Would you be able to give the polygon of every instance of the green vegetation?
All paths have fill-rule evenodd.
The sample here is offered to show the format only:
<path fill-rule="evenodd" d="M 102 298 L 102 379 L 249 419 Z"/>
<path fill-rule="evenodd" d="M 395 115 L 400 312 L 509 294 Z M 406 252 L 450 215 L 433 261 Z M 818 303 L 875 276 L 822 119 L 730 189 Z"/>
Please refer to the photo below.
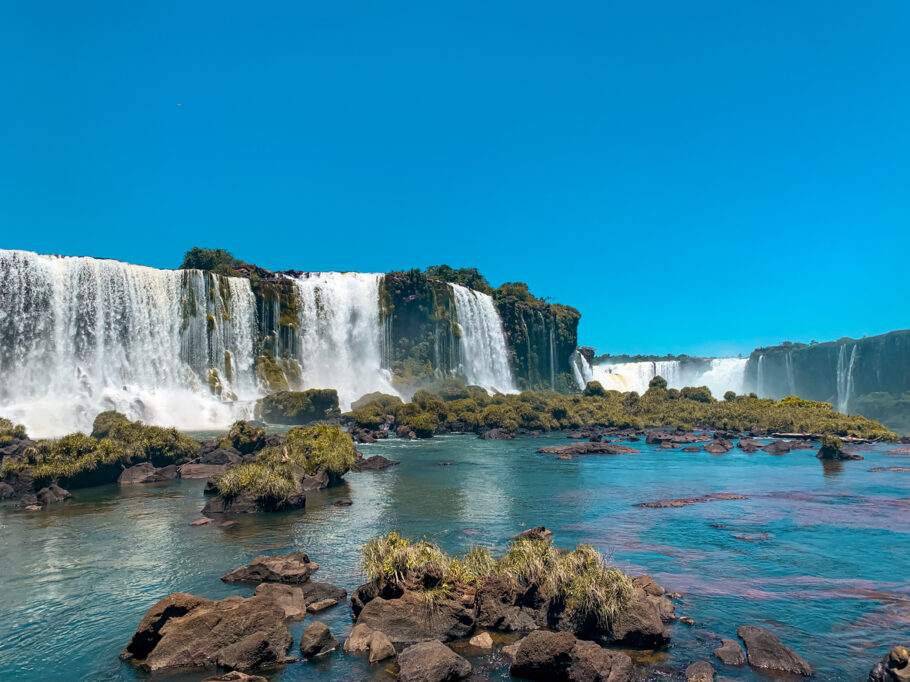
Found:
<path fill-rule="evenodd" d="M 4 460 L 3 471 L 20 471 L 29 469 L 38 483 L 62 482 L 77 486 L 86 481 L 91 482 L 93 471 L 103 477 L 109 475 L 100 471 L 110 466 L 115 480 L 121 466 L 127 466 L 142 461 L 150 461 L 158 465 L 193 456 L 200 450 L 199 442 L 174 430 L 132 422 L 120 412 L 108 411 L 99 414 L 94 423 L 91 437 L 82 433 L 74 433 L 55 440 L 39 440 L 34 447 L 27 448 L 22 458 Z"/>
<path fill-rule="evenodd" d="M 230 276 L 235 276 L 234 268 L 238 263 L 229 252 L 221 249 L 202 249 L 198 247 L 194 247 L 185 253 L 180 269 L 196 269 L 215 272 L 215 273 Z"/>
<path fill-rule="evenodd" d="M 389 584 L 405 587 L 415 587 L 424 592 L 428 602 L 450 593 L 457 584 L 483 585 L 484 580 L 494 575 L 507 575 L 524 587 L 537 586 L 541 595 L 575 611 L 584 618 L 592 618 L 605 629 L 630 601 L 633 590 L 632 580 L 620 571 L 608 566 L 603 556 L 591 546 L 579 545 L 571 552 L 561 552 L 548 541 L 540 539 L 520 539 L 513 542 L 505 555 L 496 561 L 485 547 L 475 547 L 462 557 L 450 557 L 436 545 L 426 540 L 412 541 L 393 531 L 387 535 L 371 539 L 362 547 L 360 567 L 363 574 L 380 588 Z M 427 587 L 420 578 L 433 564 L 441 569 L 442 579 L 440 584 Z"/>
<path fill-rule="evenodd" d="M 273 424 L 303 424 L 340 415 L 337 391 L 333 389 L 311 389 L 304 391 L 284 391 L 270 394 L 257 402 L 256 411 L 258 416 L 268 423 Z"/>
<path fill-rule="evenodd" d="M 221 494 L 226 497 L 233 497 L 244 493 L 266 503 L 267 507 L 278 509 L 295 494 L 301 492 L 300 483 L 303 476 L 316 474 L 323 470 L 332 476 L 341 476 L 349 470 L 356 460 L 356 452 L 352 438 L 338 426 L 320 424 L 305 428 L 298 427 L 290 430 L 284 444 L 262 447 L 253 461 L 245 462 L 228 470 L 218 478 L 217 485 Z M 258 441 L 260 433 L 264 444 L 264 430 L 254 429 L 243 421 L 235 423 L 231 430 L 235 443 L 238 439 L 243 443 Z"/>
<path fill-rule="evenodd" d="M 22 425 L 15 425 L 10 419 L 0 418 L 0 447 L 8 445 L 14 440 L 22 440 L 27 438 L 25 427 Z"/>
<path fill-rule="evenodd" d="M 243 420 L 238 420 L 232 426 L 227 434 L 218 439 L 216 444 L 221 448 L 226 448 L 233 447 L 242 454 L 249 454 L 264 447 L 266 440 L 266 434 L 264 428 L 257 428 L 253 427 Z"/>
<path fill-rule="evenodd" d="M 618 427 L 623 428 L 674 427 L 686 430 L 700 429 L 749 430 L 818 433 L 886 440 L 896 440 L 896 435 L 878 423 L 857 415 L 844 415 L 837 412 L 827 403 L 802 400 L 792 396 L 777 402 L 752 396 L 726 396 L 723 401 L 716 401 L 705 387 L 689 387 L 678 391 L 662 388 L 659 381 L 641 396 L 633 392 L 601 391 L 591 383 L 581 395 L 563 395 L 552 392 L 526 392 L 515 395 L 489 395 L 475 387 L 464 387 L 471 397 L 446 400 L 425 390 L 416 393 L 412 402 L 404 404 L 368 404 L 347 415 L 361 426 L 369 427 L 376 415 L 393 415 L 397 424 L 418 425 L 427 429 L 432 425 L 450 425 L 453 429 L 474 430 L 493 428 L 539 430 L 545 431 L 586 427 Z"/>

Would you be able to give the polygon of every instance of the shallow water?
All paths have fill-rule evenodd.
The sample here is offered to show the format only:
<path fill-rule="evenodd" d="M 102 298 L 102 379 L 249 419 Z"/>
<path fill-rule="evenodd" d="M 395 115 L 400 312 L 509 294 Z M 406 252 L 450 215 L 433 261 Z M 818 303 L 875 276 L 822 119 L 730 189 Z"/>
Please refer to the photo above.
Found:
<path fill-rule="evenodd" d="M 160 598 L 177 590 L 211 598 L 251 594 L 252 588 L 223 584 L 218 577 L 260 553 L 303 550 L 321 566 L 315 577 L 353 590 L 361 581 L 356 571 L 358 547 L 368 538 L 395 528 L 412 537 L 429 536 L 450 552 L 462 552 L 477 543 L 503 551 L 510 536 L 524 527 L 543 524 L 554 530 L 558 546 L 592 543 L 630 573 L 650 572 L 665 589 L 684 593 L 676 612 L 694 618 L 696 626 L 672 625 L 673 646 L 664 652 L 638 655 L 639 659 L 668 672 L 710 656 L 720 637 L 734 637 L 738 624 L 767 626 L 809 661 L 823 680 L 861 680 L 888 647 L 910 640 L 910 473 L 869 473 L 870 467 L 903 465 L 910 457 L 887 455 L 888 445 L 864 451 L 865 461 L 843 463 L 840 471 L 826 470 L 809 449 L 780 457 L 736 451 L 720 456 L 659 450 L 638 442 L 642 454 L 580 457 L 568 462 L 534 453 L 543 443 L 570 442 L 558 433 L 543 437 L 489 442 L 470 436 L 446 436 L 415 442 L 394 439 L 362 447 L 366 456 L 382 453 L 402 463 L 385 471 L 347 475 L 343 486 L 308 495 L 306 511 L 244 519 L 230 528 L 188 526 L 203 508 L 202 481 L 180 481 L 159 487 L 105 487 L 75 491 L 74 499 L 55 509 L 32 513 L 0 507 L 0 680 L 133 680 L 145 677 L 117 658 L 145 611 Z M 348 679 L 389 679 L 383 668 L 337 652 L 324 662 L 292 664 L 270 675 L 271 680 Z M 635 503 L 721 492 L 744 493 L 748 500 L 718 501 L 668 509 L 637 508 Z M 343 604 L 319 616 L 341 640 L 350 627 L 349 607 Z M 494 678 L 509 678 L 495 654 L 470 658 Z M 728 668 L 713 660 L 721 674 L 731 679 L 758 680 L 748 669 Z M 200 680 L 205 674 L 167 676 L 168 680 Z M 332 500 L 350 496 L 352 507 L 334 507 Z M 303 625 L 294 625 L 295 643 Z"/>

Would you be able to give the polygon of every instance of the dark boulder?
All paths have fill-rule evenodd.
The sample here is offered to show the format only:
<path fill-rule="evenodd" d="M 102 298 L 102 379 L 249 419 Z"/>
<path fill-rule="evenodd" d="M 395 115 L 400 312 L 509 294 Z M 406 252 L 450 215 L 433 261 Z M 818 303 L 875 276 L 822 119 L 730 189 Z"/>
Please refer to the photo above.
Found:
<path fill-rule="evenodd" d="M 538 526 L 521 532 L 512 538 L 514 541 L 527 540 L 544 540 L 550 542 L 554 536 L 553 532 L 543 526 Z"/>
<path fill-rule="evenodd" d="M 733 449 L 733 445 L 730 441 L 723 438 L 716 438 L 714 440 L 704 446 L 704 450 L 712 454 L 724 454 Z"/>
<path fill-rule="evenodd" d="M 745 452 L 750 454 L 755 452 L 761 449 L 765 445 L 759 441 L 748 439 L 744 439 L 737 442 L 737 447 Z"/>
<path fill-rule="evenodd" d="M 809 676 L 812 672 L 811 666 L 795 652 L 782 644 L 776 635 L 760 627 L 748 626 L 740 626 L 736 633 L 745 644 L 747 659 L 751 667 L 769 670 Z"/>
<path fill-rule="evenodd" d="M 520 586 L 510 575 L 489 575 L 478 588 L 477 597 L 478 609 L 477 624 L 481 627 L 505 631 L 529 631 L 547 625 L 547 604 L 534 593 L 529 595 L 528 588 Z"/>
<path fill-rule="evenodd" d="M 338 641 L 331 632 L 327 625 L 319 621 L 315 621 L 308 625 L 304 630 L 301 636 L 300 647 L 301 655 L 306 659 L 310 659 L 327 654 L 338 648 Z"/>
<path fill-rule="evenodd" d="M 203 514 L 244 514 L 278 512 L 304 508 L 306 503 L 306 494 L 298 491 L 283 499 L 277 500 L 270 498 L 257 498 L 253 494 L 245 492 L 229 497 L 218 493 L 210 495 L 202 511 Z"/>
<path fill-rule="evenodd" d="M 121 658 L 142 663 L 142 667 L 149 671 L 157 671 L 167 668 L 217 666 L 229 669 L 249 669 L 276 664 L 282 661 L 293 640 L 285 622 L 284 613 L 272 600 L 256 596 L 246 599 L 234 596 L 220 601 L 212 601 L 184 594 L 174 594 L 163 599 L 149 609 L 130 642 L 121 654 Z"/>
<path fill-rule="evenodd" d="M 508 430 L 500 428 L 494 428 L 485 430 L 479 433 L 478 438 L 486 440 L 512 440 L 515 438 L 515 434 Z"/>
<path fill-rule="evenodd" d="M 465 679 L 470 676 L 472 668 L 469 662 L 439 641 L 428 641 L 415 644 L 405 649 L 398 657 L 399 668 L 398 681 L 403 682 L 454 682 Z"/>
<path fill-rule="evenodd" d="M 226 448 L 217 448 L 201 455 L 198 463 L 212 465 L 225 465 L 232 466 L 240 463 L 243 458 L 242 454 L 236 449 L 232 447 Z"/>
<path fill-rule="evenodd" d="M 729 639 L 721 639 L 722 646 L 713 651 L 714 655 L 723 663 L 727 665 L 738 666 L 745 663 L 745 656 L 741 646 L 735 640 Z"/>
<path fill-rule="evenodd" d="M 47 506 L 61 503 L 72 497 L 71 493 L 55 484 L 43 488 L 38 491 L 37 496 L 38 502 L 43 506 Z"/>
<path fill-rule="evenodd" d="M 289 554 L 263 555 L 257 556 L 248 564 L 235 569 L 221 578 L 224 582 L 276 582 L 288 584 L 299 584 L 306 583 L 310 577 L 319 567 L 317 563 L 310 561 L 308 556 L 302 552 L 294 552 Z"/>
<path fill-rule="evenodd" d="M 345 589 L 336 586 L 329 583 L 317 582 L 310 580 L 302 584 L 300 588 L 308 605 L 329 600 L 341 601 L 347 597 L 347 593 Z"/>
<path fill-rule="evenodd" d="M 536 680 L 583 682 L 626 682 L 632 678 L 632 660 L 625 654 L 604 649 L 592 642 L 578 640 L 572 633 L 537 630 L 518 642 L 509 671 L 513 676 Z"/>
<path fill-rule="evenodd" d="M 681 449 L 682 452 L 691 453 L 697 453 L 702 451 L 702 448 L 698 446 L 686 446 Z"/>
<path fill-rule="evenodd" d="M 610 637 L 613 642 L 651 648 L 658 648 L 666 645 L 669 641 L 669 635 L 664 626 L 661 610 L 659 598 L 649 597 L 641 587 L 636 587 L 628 604 L 612 621 L 610 629 Z"/>
<path fill-rule="evenodd" d="M 218 476 L 226 471 L 227 465 L 189 463 L 179 467 L 180 477 L 186 479 L 207 479 Z"/>
<path fill-rule="evenodd" d="M 424 597 L 419 591 L 405 591 L 398 599 L 374 598 L 364 605 L 357 618 L 357 624 L 363 623 L 373 629 L 384 632 L 393 643 L 405 643 L 432 640 L 448 641 L 463 638 L 473 631 L 476 621 L 473 603 L 467 603 L 458 595 L 445 596 L 437 600 L 429 610 Z"/>
<path fill-rule="evenodd" d="M 764 451 L 770 454 L 777 455 L 783 455 L 789 453 L 791 449 L 790 445 L 787 441 L 775 440 L 761 448 Z"/>
<path fill-rule="evenodd" d="M 400 464 L 400 461 L 391 460 L 381 455 L 375 455 L 370 457 L 358 460 L 351 469 L 355 472 L 370 471 L 378 471 Z"/>
<path fill-rule="evenodd" d="M 868 678 L 869 682 L 907 682 L 910 678 L 910 650 L 904 646 L 895 646 L 871 670 Z"/>
<path fill-rule="evenodd" d="M 14 488 L 10 485 L 4 482 L 0 482 L 0 500 L 7 500 L 12 499 L 16 496 L 16 492 Z"/>
<path fill-rule="evenodd" d="M 135 466 L 124 469 L 118 479 L 119 485 L 126 485 L 152 483 L 161 482 L 175 479 L 178 474 L 177 467 L 173 465 L 157 468 L 149 462 L 143 462 Z"/>
<path fill-rule="evenodd" d="M 840 439 L 831 437 L 822 437 L 821 446 L 816 455 L 816 457 L 822 460 L 830 461 L 863 460 L 863 456 L 857 453 L 845 450 L 843 447 L 843 443 Z"/>
<path fill-rule="evenodd" d="M 639 453 L 639 450 L 626 446 L 613 443 L 594 442 L 579 442 L 563 446 L 550 446 L 539 448 L 536 452 L 540 454 L 574 455 L 585 455 L 600 454 L 611 455 Z"/>

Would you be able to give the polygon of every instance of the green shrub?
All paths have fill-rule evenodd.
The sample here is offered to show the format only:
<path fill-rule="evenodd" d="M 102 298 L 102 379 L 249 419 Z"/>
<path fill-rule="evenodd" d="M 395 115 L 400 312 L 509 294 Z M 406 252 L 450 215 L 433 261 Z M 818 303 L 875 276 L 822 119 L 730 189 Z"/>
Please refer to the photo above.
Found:
<path fill-rule="evenodd" d="M 586 385 L 582 393 L 585 397 L 596 396 L 601 397 L 607 394 L 600 381 L 589 381 Z"/>
<path fill-rule="evenodd" d="M 321 470 L 340 476 L 350 470 L 356 460 L 356 451 L 352 438 L 337 425 L 318 424 L 313 426 L 304 428 L 297 427 L 290 430 L 287 435 L 287 455 L 289 460 L 302 468 L 311 476 Z"/>
<path fill-rule="evenodd" d="M 668 385 L 667 381 L 663 377 L 658 375 L 651 379 L 649 383 L 649 388 L 656 388 L 667 389 Z"/>

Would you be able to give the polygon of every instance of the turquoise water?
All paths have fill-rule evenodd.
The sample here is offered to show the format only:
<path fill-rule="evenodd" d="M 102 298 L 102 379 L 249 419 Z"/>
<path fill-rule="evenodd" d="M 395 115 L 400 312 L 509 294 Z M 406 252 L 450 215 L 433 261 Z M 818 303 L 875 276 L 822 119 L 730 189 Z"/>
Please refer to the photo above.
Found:
<path fill-rule="evenodd" d="M 521 527 L 543 524 L 555 531 L 557 544 L 568 547 L 580 542 L 592 543 L 630 573 L 650 572 L 661 585 L 684 595 L 676 610 L 695 619 L 696 626 L 672 625 L 673 646 L 665 652 L 639 657 L 659 670 L 677 669 L 705 657 L 742 623 L 768 626 L 812 664 L 821 680 L 860 680 L 891 645 L 910 640 L 910 473 L 869 473 L 871 467 L 907 465 L 910 457 L 885 454 L 889 446 L 873 446 L 864 460 L 827 471 L 810 450 L 779 457 L 735 451 L 722 456 L 653 449 L 640 442 L 641 454 L 581 457 L 569 462 L 534 453 L 540 445 L 569 442 L 560 434 L 506 441 L 483 441 L 471 436 L 448 436 L 415 442 L 394 439 L 361 447 L 367 456 L 381 453 L 403 463 L 386 471 L 349 474 L 341 487 L 309 495 L 305 512 L 242 519 L 230 528 L 188 526 L 203 507 L 202 481 L 180 481 L 160 487 L 105 487 L 75 491 L 74 499 L 59 508 L 32 513 L 0 507 L 0 681 L 133 680 L 144 677 L 116 657 L 149 606 L 170 592 L 183 591 L 211 598 L 251 594 L 251 588 L 225 585 L 218 577 L 257 554 L 301 549 L 321 566 L 315 577 L 352 589 L 362 582 L 357 571 L 357 549 L 367 538 L 396 528 L 413 537 L 428 536 L 453 553 L 481 543 L 502 550 Z M 371 669 L 362 660 L 338 653 L 320 664 L 293 664 L 270 675 L 271 680 L 348 679 L 389 679 L 381 665 Z M 750 498 L 667 509 L 636 508 L 635 503 L 718 492 L 741 493 Z M 345 604 L 321 615 L 341 640 L 350 627 L 349 608 Z M 493 678 L 509 677 L 496 654 L 470 659 Z M 725 668 L 716 661 L 720 673 L 734 679 L 757 679 L 747 669 Z M 192 674 L 153 679 L 198 680 L 206 675 Z M 352 507 L 334 507 L 332 500 L 350 496 Z"/>

